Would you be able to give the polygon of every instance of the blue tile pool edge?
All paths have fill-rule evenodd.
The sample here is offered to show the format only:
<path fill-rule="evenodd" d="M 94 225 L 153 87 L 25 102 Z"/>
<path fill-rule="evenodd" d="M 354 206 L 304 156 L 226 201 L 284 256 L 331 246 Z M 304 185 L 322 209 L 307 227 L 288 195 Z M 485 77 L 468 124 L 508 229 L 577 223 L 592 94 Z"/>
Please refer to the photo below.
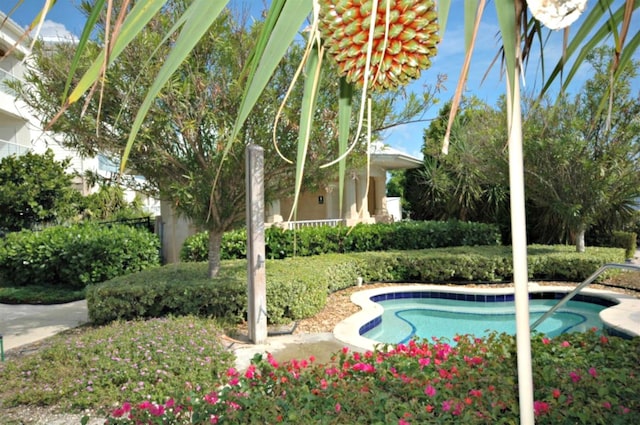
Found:
<path fill-rule="evenodd" d="M 352 301 L 363 309 L 339 323 L 334 329 L 334 336 L 340 341 L 365 350 L 372 350 L 378 342 L 362 336 L 361 329 L 369 330 L 378 325 L 381 320 L 383 307 L 373 300 L 408 298 L 417 298 L 415 294 L 430 294 L 422 297 L 430 297 L 435 293 L 441 298 L 476 300 L 482 299 L 486 302 L 496 302 L 514 300 L 513 288 L 474 288 L 444 287 L 440 285 L 405 285 L 378 288 L 360 291 L 355 293 L 351 296 Z M 601 303 L 610 306 L 600 313 L 606 331 L 613 335 L 640 336 L 640 317 L 636 315 L 640 308 L 640 300 L 629 295 L 588 288 L 581 291 L 575 298 L 576 300 Z M 530 298 L 539 298 L 560 299 L 574 287 L 544 286 L 532 282 L 529 286 Z"/>

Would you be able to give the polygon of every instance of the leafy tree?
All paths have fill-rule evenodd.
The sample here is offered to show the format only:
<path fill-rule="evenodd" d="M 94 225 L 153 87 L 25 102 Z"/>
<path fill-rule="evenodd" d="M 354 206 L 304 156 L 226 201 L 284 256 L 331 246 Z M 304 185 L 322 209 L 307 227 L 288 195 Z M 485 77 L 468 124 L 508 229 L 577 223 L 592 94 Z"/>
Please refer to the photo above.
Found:
<path fill-rule="evenodd" d="M 452 126 L 450 153 L 444 156 L 440 151 L 450 110 L 450 103 L 445 104 L 441 109 L 438 116 L 424 132 L 423 166 L 407 172 L 404 190 L 412 210 L 412 218 L 421 219 L 455 219 L 497 223 L 506 217 L 508 197 L 508 190 L 506 172 L 506 156 L 502 149 L 504 140 L 500 135 L 504 128 L 502 114 L 475 98 L 466 99 Z"/>
<path fill-rule="evenodd" d="M 52 150 L 47 150 L 43 155 L 30 152 L 20 156 L 10 156 L 3 158 L 0 162 L 0 229 L 15 231 L 32 228 L 42 224 L 63 222 L 77 214 L 81 195 L 72 186 L 73 175 L 66 173 L 70 160 L 60 162 L 56 161 Z"/>
<path fill-rule="evenodd" d="M 135 197 L 131 203 L 126 200 L 124 188 L 118 185 L 101 182 L 99 190 L 84 197 L 82 204 L 83 209 L 82 213 L 85 218 L 103 221 L 133 218 L 148 216 L 142 206 L 139 196 Z"/>
<path fill-rule="evenodd" d="M 526 116 L 524 132 L 526 141 L 524 146 L 527 194 L 529 205 L 530 232 L 535 240 L 542 242 L 573 241 L 580 252 L 585 250 L 585 233 L 594 226 L 599 224 L 609 229 L 620 228 L 632 219 L 635 200 L 640 194 L 640 115 L 640 96 L 631 97 L 630 80 L 636 76 L 637 62 L 623 68 L 614 88 L 616 95 L 608 99 L 610 53 L 603 49 L 597 49 L 590 53 L 588 60 L 596 72 L 575 98 L 564 97 L 552 104 L 548 101 L 541 103 L 530 101 Z M 610 120 L 604 115 L 597 113 L 604 100 L 605 106 L 610 99 Z"/>
<path fill-rule="evenodd" d="M 152 187 L 157 189 L 161 198 L 170 201 L 174 209 L 209 234 L 209 274 L 214 277 L 219 269 L 221 235 L 245 222 L 245 146 L 251 142 L 265 148 L 265 186 L 267 201 L 292 194 L 295 167 L 282 161 L 278 156 L 271 141 L 275 118 L 302 55 L 301 46 L 292 45 L 260 97 L 259 106 L 253 110 L 223 162 L 227 139 L 235 122 L 247 77 L 243 70 L 256 41 L 261 21 L 250 26 L 227 10 L 213 25 L 173 76 L 154 103 L 129 157 L 129 172 L 144 176 Z M 157 70 L 170 49 L 172 40 L 160 46 L 152 60 L 148 58 L 174 20 L 190 2 L 176 0 L 171 3 L 109 69 L 101 101 L 95 96 L 84 104 L 74 104 L 52 125 L 52 130 L 64 135 L 64 145 L 87 155 L 103 154 L 112 159 L 119 158 L 124 150 L 132 123 Z M 23 99 L 47 121 L 57 114 L 64 89 L 64 76 L 68 71 L 75 46 L 62 44 L 54 46 L 39 45 L 36 56 L 36 69 L 26 76 L 27 84 L 16 88 Z M 316 121 L 307 158 L 310 163 L 304 182 L 305 188 L 313 188 L 322 180 L 335 175 L 335 167 L 321 170 L 317 166 L 337 156 L 337 112 L 338 80 L 334 69 L 327 69 L 321 83 L 322 87 L 316 110 Z M 303 88 L 298 84 L 290 95 L 276 129 L 278 148 L 286 157 L 295 159 L 298 140 L 298 118 Z M 388 128 L 390 119 L 401 121 L 409 119 L 431 98 L 418 99 L 415 95 L 410 97 L 407 107 L 394 114 L 399 96 L 379 95 L 375 103 L 373 125 L 377 129 Z M 79 75 L 88 67 L 99 45 L 94 45 L 83 57 Z M 363 157 L 355 156 L 350 164 L 361 162 Z"/>

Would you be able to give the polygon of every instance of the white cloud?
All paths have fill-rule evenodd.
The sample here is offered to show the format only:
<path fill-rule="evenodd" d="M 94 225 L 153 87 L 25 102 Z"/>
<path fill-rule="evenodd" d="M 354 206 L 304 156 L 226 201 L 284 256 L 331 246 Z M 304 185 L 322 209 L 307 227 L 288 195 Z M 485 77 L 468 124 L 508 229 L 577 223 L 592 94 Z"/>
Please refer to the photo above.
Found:
<path fill-rule="evenodd" d="M 76 42 L 78 39 L 78 37 L 66 28 L 64 24 L 49 20 L 45 20 L 39 32 L 38 37 L 45 41 L 50 42 L 70 42 L 68 41 Z M 37 32 L 37 27 L 33 30 Z M 35 32 L 33 34 L 35 37 Z"/>

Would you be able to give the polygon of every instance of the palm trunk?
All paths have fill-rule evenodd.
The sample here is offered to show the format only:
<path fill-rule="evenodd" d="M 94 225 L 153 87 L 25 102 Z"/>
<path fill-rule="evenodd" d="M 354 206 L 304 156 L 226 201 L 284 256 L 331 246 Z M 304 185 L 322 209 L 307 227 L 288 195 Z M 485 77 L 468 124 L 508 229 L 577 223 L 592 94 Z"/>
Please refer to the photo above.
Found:
<path fill-rule="evenodd" d="M 220 268 L 220 257 L 222 237 L 222 233 L 217 231 L 210 230 L 208 234 L 209 236 L 208 264 L 208 277 L 213 278 L 217 276 L 219 272 Z"/>

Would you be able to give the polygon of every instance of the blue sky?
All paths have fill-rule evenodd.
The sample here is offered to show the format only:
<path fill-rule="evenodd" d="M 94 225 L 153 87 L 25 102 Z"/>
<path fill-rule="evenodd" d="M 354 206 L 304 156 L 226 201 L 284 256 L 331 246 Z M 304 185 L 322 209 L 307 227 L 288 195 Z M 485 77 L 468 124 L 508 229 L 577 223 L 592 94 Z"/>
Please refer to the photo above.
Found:
<path fill-rule="evenodd" d="M 421 78 L 410 85 L 407 89 L 420 92 L 424 86 L 435 84 L 438 74 L 447 74 L 447 80 L 444 85 L 445 89 L 438 94 L 441 103 L 425 111 L 424 118 L 428 119 L 437 116 L 439 107 L 453 96 L 464 57 L 464 39 L 462 5 L 462 0 L 454 0 L 452 6 L 447 27 L 437 55 L 433 60 L 431 69 L 423 72 Z M 473 94 L 490 104 L 494 103 L 505 90 L 504 80 L 499 77 L 499 62 L 493 65 L 484 82 L 483 78 L 500 47 L 498 24 L 495 15 L 495 4 L 489 0 L 481 25 L 467 84 L 467 94 Z M 59 0 L 49 13 L 42 34 L 46 36 L 67 36 L 71 34 L 80 35 L 84 24 L 84 17 L 75 6 L 80 0 Z M 400 126 L 383 133 L 384 142 L 411 155 L 420 156 L 423 131 L 430 124 L 426 122 Z M 22 26 L 28 25 L 34 18 L 44 3 L 44 0 L 25 0 L 10 18 Z M 545 48 L 545 59 L 546 73 L 550 71 L 562 52 L 562 32 L 553 32 Z M 524 89 L 533 92 L 540 89 L 540 66 L 532 55 L 524 80 L 525 84 Z M 570 91 L 577 91 L 589 77 L 590 69 L 585 64 L 575 77 Z M 232 4 L 251 4 L 251 12 L 258 17 L 264 1 L 252 0 L 231 0 Z M 630 34 L 640 31 L 640 11 L 636 10 Z M 640 89 L 640 77 L 634 83 L 636 94 Z M 7 6 L 2 5 L 2 11 L 8 14 Z M 640 60 L 640 53 L 636 53 L 636 59 Z M 9 0 L 9 5 L 13 7 L 14 2 Z M 622 0 L 616 0 L 617 5 Z"/>

